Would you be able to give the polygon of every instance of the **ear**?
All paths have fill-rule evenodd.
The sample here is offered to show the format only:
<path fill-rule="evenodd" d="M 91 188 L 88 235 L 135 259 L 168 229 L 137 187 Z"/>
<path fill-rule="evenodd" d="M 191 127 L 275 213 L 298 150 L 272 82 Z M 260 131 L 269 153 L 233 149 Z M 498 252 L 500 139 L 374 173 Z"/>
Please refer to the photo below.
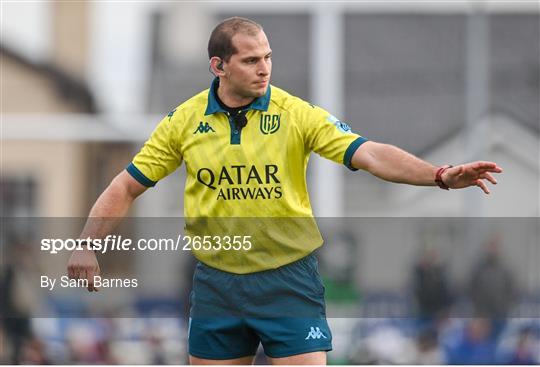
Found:
<path fill-rule="evenodd" d="M 218 77 L 224 77 L 227 75 L 226 74 L 223 67 L 223 61 L 218 57 L 215 56 L 210 59 L 210 68 L 213 74 Z"/>

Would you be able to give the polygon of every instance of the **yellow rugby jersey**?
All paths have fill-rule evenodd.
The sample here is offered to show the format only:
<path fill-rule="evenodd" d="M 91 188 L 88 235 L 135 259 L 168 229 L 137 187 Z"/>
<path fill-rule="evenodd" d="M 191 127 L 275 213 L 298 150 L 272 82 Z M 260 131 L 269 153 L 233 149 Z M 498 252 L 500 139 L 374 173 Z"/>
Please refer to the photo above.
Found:
<path fill-rule="evenodd" d="M 309 156 L 312 151 L 326 158 L 345 165 L 352 170 L 351 159 L 355 151 L 366 139 L 351 132 L 349 126 L 324 110 L 273 86 L 269 86 L 266 95 L 255 99 L 246 110 L 247 125 L 241 129 L 218 102 L 215 95 L 219 81 L 215 79 L 211 87 L 178 106 L 159 123 L 149 139 L 126 170 L 141 184 L 150 187 L 185 163 L 187 175 L 185 186 L 184 210 L 187 226 L 186 233 L 226 236 L 240 236 L 251 235 L 249 251 L 222 250 L 193 250 L 195 256 L 205 264 L 229 272 L 241 274 L 276 268 L 300 259 L 322 245 L 322 238 L 313 217 L 306 184 L 306 170 Z"/>

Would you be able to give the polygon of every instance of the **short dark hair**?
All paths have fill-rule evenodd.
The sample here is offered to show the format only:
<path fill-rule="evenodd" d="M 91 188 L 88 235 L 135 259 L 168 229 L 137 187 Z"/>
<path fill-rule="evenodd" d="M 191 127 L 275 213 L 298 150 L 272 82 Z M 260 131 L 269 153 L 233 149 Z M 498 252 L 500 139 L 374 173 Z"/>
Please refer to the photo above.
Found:
<path fill-rule="evenodd" d="M 232 37 L 238 33 L 243 33 L 252 36 L 256 35 L 263 29 L 261 25 L 249 19 L 240 17 L 233 17 L 224 20 L 215 27 L 211 34 L 208 45 L 208 52 L 209 58 L 218 57 L 225 61 L 229 61 L 230 57 L 238 51 L 232 44 Z"/>

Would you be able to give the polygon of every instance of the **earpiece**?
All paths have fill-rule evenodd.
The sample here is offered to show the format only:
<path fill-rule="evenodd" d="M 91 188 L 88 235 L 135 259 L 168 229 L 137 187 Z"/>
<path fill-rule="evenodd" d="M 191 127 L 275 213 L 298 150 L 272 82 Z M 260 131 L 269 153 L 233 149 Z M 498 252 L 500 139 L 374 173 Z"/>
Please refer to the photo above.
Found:
<path fill-rule="evenodd" d="M 216 71 L 224 72 L 224 67 L 223 60 L 216 56 L 211 58 L 210 61 L 209 71 L 216 77 L 218 77 L 217 73 L 219 73 Z M 215 61 L 216 62 L 217 60 L 217 62 L 214 67 L 213 65 Z"/>

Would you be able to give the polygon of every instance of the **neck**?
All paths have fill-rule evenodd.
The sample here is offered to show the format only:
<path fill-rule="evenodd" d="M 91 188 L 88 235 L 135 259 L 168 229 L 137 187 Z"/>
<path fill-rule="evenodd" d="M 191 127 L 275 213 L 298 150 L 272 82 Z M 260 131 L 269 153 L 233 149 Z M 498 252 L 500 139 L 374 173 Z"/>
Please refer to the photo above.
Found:
<path fill-rule="evenodd" d="M 218 87 L 217 92 L 218 96 L 223 103 L 228 107 L 232 108 L 244 106 L 249 104 L 256 98 L 250 97 L 245 97 L 239 96 L 232 92 L 227 86 L 220 83 Z"/>

